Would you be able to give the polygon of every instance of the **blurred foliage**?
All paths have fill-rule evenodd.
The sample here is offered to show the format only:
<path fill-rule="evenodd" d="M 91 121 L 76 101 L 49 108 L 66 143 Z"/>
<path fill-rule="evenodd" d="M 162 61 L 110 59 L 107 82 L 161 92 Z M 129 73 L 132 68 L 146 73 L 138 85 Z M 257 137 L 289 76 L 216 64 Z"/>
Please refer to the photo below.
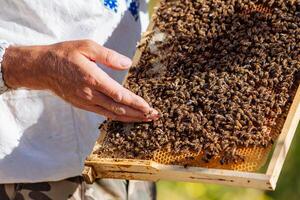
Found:
<path fill-rule="evenodd" d="M 273 199 L 265 195 L 262 191 L 251 189 L 245 189 L 230 187 L 226 187 L 219 185 L 207 184 L 197 183 L 193 183 L 171 182 L 162 181 L 158 183 L 158 200 L 165 200 L 169 199 L 176 200 L 269 200 Z"/>
<path fill-rule="evenodd" d="M 298 200 L 300 197 L 300 146 L 297 145 L 300 144 L 300 125 L 299 125 L 291 146 L 278 182 L 277 187 L 275 192 L 266 192 L 259 190 L 245 188 L 231 187 L 219 185 L 199 183 L 189 183 L 179 182 L 163 181 L 159 181 L 157 185 L 158 193 L 158 200 L 287 200 Z M 153 11 L 153 5 L 155 5 L 157 0 L 150 0 L 149 5 L 149 11 L 151 15 Z"/>

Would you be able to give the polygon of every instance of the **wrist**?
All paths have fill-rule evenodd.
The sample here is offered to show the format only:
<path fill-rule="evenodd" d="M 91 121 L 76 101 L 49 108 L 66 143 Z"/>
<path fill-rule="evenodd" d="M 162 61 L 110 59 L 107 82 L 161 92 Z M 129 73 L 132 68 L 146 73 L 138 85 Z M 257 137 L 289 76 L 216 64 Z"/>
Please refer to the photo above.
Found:
<path fill-rule="evenodd" d="M 2 66 L 3 78 L 6 85 L 10 88 L 16 89 L 22 87 L 30 88 L 34 89 L 35 87 L 34 78 L 36 74 L 36 65 L 37 67 L 36 61 L 38 57 L 38 47 L 33 47 L 11 46 L 7 48 L 3 57 Z"/>

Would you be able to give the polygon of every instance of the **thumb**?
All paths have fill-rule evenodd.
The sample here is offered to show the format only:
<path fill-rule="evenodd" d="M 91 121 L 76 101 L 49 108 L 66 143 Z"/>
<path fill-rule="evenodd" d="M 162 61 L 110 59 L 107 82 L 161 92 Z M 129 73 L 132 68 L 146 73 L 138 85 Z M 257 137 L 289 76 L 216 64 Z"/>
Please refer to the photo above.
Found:
<path fill-rule="evenodd" d="M 97 44 L 98 43 L 94 43 L 93 47 L 91 49 L 92 51 L 90 57 L 92 60 L 107 66 L 113 69 L 120 70 L 124 70 L 130 68 L 130 67 L 132 64 L 132 63 L 131 59 L 121 54 L 120 54 L 113 50 L 109 49 Z"/>

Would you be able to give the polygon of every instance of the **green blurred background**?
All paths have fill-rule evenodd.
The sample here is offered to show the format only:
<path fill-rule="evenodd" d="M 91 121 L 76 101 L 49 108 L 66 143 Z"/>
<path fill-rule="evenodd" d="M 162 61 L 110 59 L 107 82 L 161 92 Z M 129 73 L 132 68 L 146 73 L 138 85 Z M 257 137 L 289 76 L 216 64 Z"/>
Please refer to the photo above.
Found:
<path fill-rule="evenodd" d="M 267 192 L 259 190 L 243 188 L 223 186 L 219 185 L 199 183 L 169 182 L 171 181 L 160 181 L 157 183 L 158 195 L 158 200 L 288 200 L 296 200 L 300 199 L 300 146 L 297 145 L 300 144 L 300 123 L 295 135 L 292 143 L 277 185 L 276 192 Z M 151 15 L 153 9 L 153 5 L 159 0 L 150 0 L 149 9 Z"/>

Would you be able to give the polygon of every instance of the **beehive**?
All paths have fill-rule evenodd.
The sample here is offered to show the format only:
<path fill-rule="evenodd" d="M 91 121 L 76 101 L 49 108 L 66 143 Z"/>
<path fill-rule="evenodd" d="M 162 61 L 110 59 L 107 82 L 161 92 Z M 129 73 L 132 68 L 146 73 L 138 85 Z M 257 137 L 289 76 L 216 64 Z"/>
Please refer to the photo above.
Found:
<path fill-rule="evenodd" d="M 290 95 L 294 97 L 293 104 L 288 104 L 282 116 L 276 120 L 276 126 L 268 129 L 274 139 L 280 134 L 276 147 L 267 170 L 265 174 L 249 173 L 257 170 L 263 166 L 272 148 L 271 143 L 266 147 L 246 147 L 238 148 L 236 151 L 246 159 L 242 162 L 238 162 L 226 164 L 220 164 L 218 155 L 207 163 L 200 160 L 204 152 L 185 152 L 173 153 L 163 149 L 155 151 L 150 159 L 145 160 L 127 159 L 116 154 L 112 155 L 103 152 L 99 152 L 99 146 L 105 147 L 107 138 L 104 127 L 100 138 L 94 148 L 94 152 L 87 160 L 86 165 L 88 166 L 86 175 L 91 179 L 96 177 L 137 179 L 150 180 L 169 179 L 191 181 L 202 181 L 254 187 L 265 189 L 274 189 L 285 156 L 287 152 L 286 149 L 290 143 L 300 117 L 299 112 L 299 90 L 296 94 L 298 83 L 296 83 L 291 91 Z M 151 42 L 151 34 L 146 34 L 142 40 L 141 47 L 136 53 L 134 60 L 134 65 L 138 64 L 141 55 L 146 48 L 150 48 Z M 272 13 L 272 9 L 266 6 L 261 6 L 261 4 L 255 4 L 243 10 L 243 14 L 248 14 L 252 12 L 260 12 L 266 14 Z M 151 33 L 155 28 L 155 23 L 151 24 L 147 33 Z"/>

